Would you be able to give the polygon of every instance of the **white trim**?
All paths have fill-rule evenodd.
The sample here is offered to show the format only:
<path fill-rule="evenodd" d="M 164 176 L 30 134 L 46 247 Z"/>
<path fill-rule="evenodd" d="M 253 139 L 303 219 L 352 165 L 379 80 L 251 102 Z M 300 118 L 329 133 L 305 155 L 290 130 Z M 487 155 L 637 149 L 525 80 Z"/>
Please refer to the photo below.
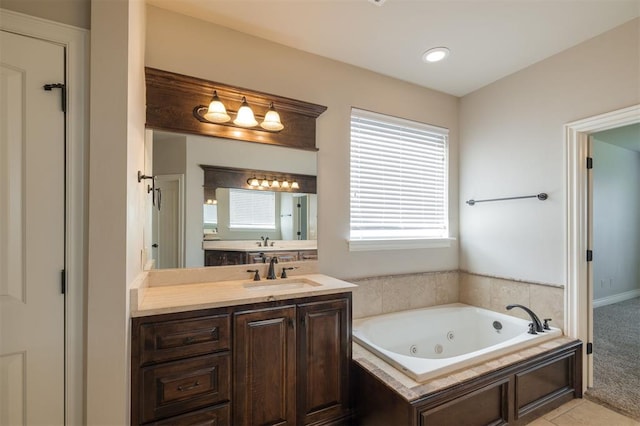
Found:
<path fill-rule="evenodd" d="M 635 298 L 640 296 L 640 289 L 636 289 L 616 294 L 597 299 L 593 301 L 593 307 L 596 308 L 621 302 Z"/>
<path fill-rule="evenodd" d="M 67 184 L 66 223 L 67 229 L 66 240 L 67 294 L 65 300 L 65 353 L 66 372 L 65 381 L 65 424 L 86 424 L 84 408 L 84 308 L 84 282 L 86 258 L 84 225 L 85 221 L 85 187 L 86 175 L 85 171 L 88 130 L 86 111 L 88 103 L 88 81 L 89 31 L 75 27 L 3 9 L 0 9 L 0 29 L 7 31 L 44 40 L 62 45 L 66 50 L 66 76 L 68 109 L 66 116 L 67 135 L 66 170 Z"/>
<path fill-rule="evenodd" d="M 364 251 L 387 250 L 410 249 L 433 248 L 441 248 L 450 247 L 455 238 L 436 238 L 432 239 L 404 239 L 382 240 L 348 240 L 349 251 Z"/>
<path fill-rule="evenodd" d="M 588 266 L 585 253 L 588 248 L 588 228 L 589 224 L 588 205 L 588 191 L 586 161 L 588 153 L 588 134 L 640 122 L 640 104 L 611 112 L 565 124 L 566 170 L 566 255 L 565 326 L 564 331 L 571 337 L 579 338 L 585 343 L 589 341 L 591 333 L 592 301 L 590 297 Z M 586 344 L 582 352 L 587 362 L 583 362 L 583 390 L 592 385 L 592 359 L 586 357 Z"/>

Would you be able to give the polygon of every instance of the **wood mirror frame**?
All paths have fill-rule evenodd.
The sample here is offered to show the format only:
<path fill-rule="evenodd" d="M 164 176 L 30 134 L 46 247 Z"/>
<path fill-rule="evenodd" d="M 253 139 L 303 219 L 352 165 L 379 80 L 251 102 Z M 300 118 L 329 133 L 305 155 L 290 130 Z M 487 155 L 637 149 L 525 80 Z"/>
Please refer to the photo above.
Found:
<path fill-rule="evenodd" d="M 155 129 L 187 133 L 282 146 L 299 149 L 316 151 L 316 119 L 328 108 L 320 105 L 232 86 L 152 68 L 146 67 L 146 127 Z M 257 120 L 264 119 L 262 113 L 266 112 L 272 101 L 280 115 L 284 129 L 277 132 L 265 130 L 257 126 L 250 128 L 236 127 L 232 122 L 221 124 L 212 123 L 203 119 L 195 113 L 199 107 L 206 107 L 211 100 L 214 89 L 230 114 L 235 115 L 244 96 L 252 108 Z"/>

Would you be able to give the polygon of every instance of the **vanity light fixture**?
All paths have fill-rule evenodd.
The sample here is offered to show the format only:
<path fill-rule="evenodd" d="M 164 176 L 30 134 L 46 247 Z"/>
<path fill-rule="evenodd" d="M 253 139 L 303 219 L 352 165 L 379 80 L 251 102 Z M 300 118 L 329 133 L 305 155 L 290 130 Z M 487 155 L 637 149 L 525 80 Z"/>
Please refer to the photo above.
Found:
<path fill-rule="evenodd" d="M 427 50 L 422 56 L 422 60 L 427 63 L 433 63 L 441 61 L 448 57 L 450 53 L 449 49 L 445 47 L 438 47 Z"/>
<path fill-rule="evenodd" d="M 214 90 L 209 106 L 201 105 L 196 106 L 193 111 L 194 115 L 199 121 L 228 126 L 235 126 L 243 128 L 256 128 L 252 130 L 259 130 L 263 129 L 270 132 L 278 132 L 284 129 L 279 113 L 274 106 L 274 102 L 271 101 L 262 121 L 259 124 L 252 109 L 247 102 L 246 96 L 242 96 L 242 100 L 234 120 L 230 123 L 231 118 L 225 106 L 218 95 L 217 90 Z M 230 113 L 235 113 L 232 109 Z"/>
<path fill-rule="evenodd" d="M 275 109 L 274 104 L 272 101 L 263 121 L 260 125 L 264 129 L 272 131 L 281 131 L 284 127 L 280 119 L 279 113 Z"/>
<path fill-rule="evenodd" d="M 242 127 L 254 127 L 259 124 L 255 119 L 254 114 L 252 110 L 248 104 L 245 97 L 243 95 L 241 105 L 237 113 L 236 119 L 232 122 L 236 125 Z"/>
<path fill-rule="evenodd" d="M 253 188 L 260 189 L 266 189 L 270 188 L 277 189 L 299 189 L 300 187 L 297 181 L 289 182 L 286 178 L 282 178 L 274 177 L 270 180 L 265 177 L 261 179 L 254 176 L 246 180 L 249 186 Z"/>
<path fill-rule="evenodd" d="M 227 122 L 231 119 L 227 112 L 225 107 L 218 96 L 216 90 L 214 90 L 212 99 L 208 107 L 206 114 L 204 114 L 204 118 L 209 121 L 218 124 Z"/>

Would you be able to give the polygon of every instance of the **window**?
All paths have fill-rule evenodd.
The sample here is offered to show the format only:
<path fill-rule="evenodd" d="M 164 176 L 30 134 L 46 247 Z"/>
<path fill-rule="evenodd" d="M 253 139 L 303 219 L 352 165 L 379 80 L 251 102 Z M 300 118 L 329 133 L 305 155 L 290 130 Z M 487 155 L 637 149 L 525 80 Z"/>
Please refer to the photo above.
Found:
<path fill-rule="evenodd" d="M 264 192 L 252 190 L 229 189 L 230 221 L 230 228 L 261 229 L 276 229 L 275 216 L 275 192 Z"/>
<path fill-rule="evenodd" d="M 385 240 L 404 240 L 398 246 L 389 248 L 407 247 L 406 241 L 448 239 L 448 185 L 447 180 L 448 130 L 416 122 L 353 108 L 351 115 L 351 138 L 350 183 L 351 187 L 350 246 L 352 250 L 366 249 L 367 242 Z"/>

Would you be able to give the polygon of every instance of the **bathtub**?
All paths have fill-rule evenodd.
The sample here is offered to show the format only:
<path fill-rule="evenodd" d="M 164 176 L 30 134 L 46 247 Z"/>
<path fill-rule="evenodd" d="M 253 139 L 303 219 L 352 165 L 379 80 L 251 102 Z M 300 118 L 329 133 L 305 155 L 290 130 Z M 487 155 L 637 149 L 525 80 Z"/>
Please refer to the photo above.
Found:
<path fill-rule="evenodd" d="M 531 346 L 562 335 L 562 331 L 554 327 L 542 333 L 534 335 L 528 333 L 529 321 L 477 307 L 457 303 L 420 309 L 404 311 L 354 320 L 352 330 L 353 340 L 417 381 L 421 382 Z"/>

